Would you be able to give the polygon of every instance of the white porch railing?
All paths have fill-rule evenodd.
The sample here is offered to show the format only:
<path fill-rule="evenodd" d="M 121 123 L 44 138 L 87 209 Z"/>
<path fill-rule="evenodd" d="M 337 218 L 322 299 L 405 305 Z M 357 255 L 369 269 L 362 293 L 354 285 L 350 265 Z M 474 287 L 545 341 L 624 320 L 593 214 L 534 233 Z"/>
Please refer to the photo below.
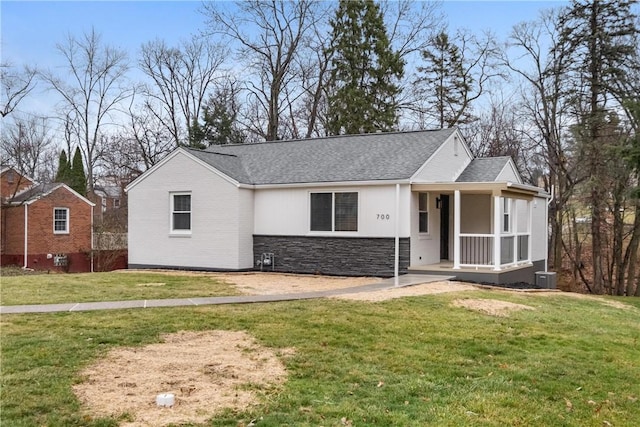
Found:
<path fill-rule="evenodd" d="M 459 235 L 460 267 L 470 268 L 491 267 L 495 267 L 494 256 L 494 234 L 476 234 L 466 233 Z M 511 266 L 530 262 L 529 245 L 530 237 L 530 233 L 521 233 L 501 234 L 500 239 L 500 256 L 499 267 Z"/>

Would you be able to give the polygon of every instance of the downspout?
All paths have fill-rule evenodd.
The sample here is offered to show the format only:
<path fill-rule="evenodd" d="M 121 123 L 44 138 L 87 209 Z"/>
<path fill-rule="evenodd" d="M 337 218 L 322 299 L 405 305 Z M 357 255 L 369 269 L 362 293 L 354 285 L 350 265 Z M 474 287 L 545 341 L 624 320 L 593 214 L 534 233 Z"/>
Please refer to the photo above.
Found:
<path fill-rule="evenodd" d="M 394 262 L 394 285 L 397 286 L 399 285 L 399 244 L 400 222 L 400 184 L 396 184 L 395 205 L 395 219 L 396 217 L 395 226 L 395 238 L 394 245 L 395 243 Z"/>
<path fill-rule="evenodd" d="M 549 240 L 549 226 L 548 222 L 549 218 L 549 208 L 551 204 L 555 198 L 555 187 L 553 184 L 551 187 L 551 194 L 549 199 L 546 204 L 545 215 L 545 229 L 546 243 L 544 271 L 547 272 L 548 270 L 548 262 Z"/>
<path fill-rule="evenodd" d="M 90 206 L 91 210 L 90 214 L 91 216 L 91 234 L 90 263 L 90 270 L 93 274 L 94 270 L 94 206 Z"/>
<path fill-rule="evenodd" d="M 28 206 L 25 202 L 24 207 L 24 262 L 23 269 L 27 269 L 28 267 Z"/>

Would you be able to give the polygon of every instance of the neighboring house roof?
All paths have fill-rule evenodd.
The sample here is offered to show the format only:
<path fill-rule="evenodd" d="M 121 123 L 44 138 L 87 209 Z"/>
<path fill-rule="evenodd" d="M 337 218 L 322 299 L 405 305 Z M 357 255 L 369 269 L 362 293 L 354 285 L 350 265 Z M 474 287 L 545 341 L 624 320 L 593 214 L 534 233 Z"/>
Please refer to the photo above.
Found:
<path fill-rule="evenodd" d="M 94 190 L 93 190 L 95 194 L 101 197 L 108 198 L 118 198 L 120 197 L 120 193 L 119 188 L 115 187 L 95 187 L 94 185 Z"/>
<path fill-rule="evenodd" d="M 10 204 L 29 204 L 48 195 L 57 189 L 62 187 L 66 189 L 76 196 L 90 205 L 95 207 L 95 204 L 65 184 L 63 183 L 46 183 L 42 184 L 38 184 L 28 188 L 19 193 L 11 199 Z"/>
<path fill-rule="evenodd" d="M 384 180 L 409 179 L 457 129 L 453 128 L 441 130 L 364 134 L 300 140 L 247 144 L 212 146 L 205 151 L 186 149 L 189 153 L 240 183 L 260 185 L 269 184 L 287 184 L 321 182 L 373 181 Z"/>
<path fill-rule="evenodd" d="M 0 166 L 0 175 L 4 174 L 6 172 L 12 171 L 19 176 L 31 182 L 35 182 L 35 180 L 31 177 L 22 173 L 15 168 L 15 167 L 4 164 L 3 164 L 1 165 Z"/>
<path fill-rule="evenodd" d="M 503 157 L 474 158 L 457 179 L 456 182 L 491 182 L 496 181 L 498 177 L 503 170 L 510 162 L 511 158 L 507 156 L 501 156 Z"/>
<path fill-rule="evenodd" d="M 110 176 L 102 177 L 97 179 L 94 185 L 94 193 L 102 197 L 116 198 L 120 198 L 122 195 L 122 187 L 118 178 Z"/>

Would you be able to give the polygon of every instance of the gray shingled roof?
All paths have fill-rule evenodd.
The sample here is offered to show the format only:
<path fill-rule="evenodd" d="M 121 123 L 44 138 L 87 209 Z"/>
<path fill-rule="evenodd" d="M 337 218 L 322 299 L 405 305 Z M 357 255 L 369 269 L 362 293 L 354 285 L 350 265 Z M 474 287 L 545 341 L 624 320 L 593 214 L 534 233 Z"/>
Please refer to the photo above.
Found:
<path fill-rule="evenodd" d="M 9 201 L 12 203 L 21 203 L 29 201 L 45 194 L 51 191 L 62 184 L 58 183 L 46 183 L 35 185 L 19 193 Z"/>
<path fill-rule="evenodd" d="M 443 130 L 382 133 L 330 137 L 324 138 L 249 144 L 213 146 L 204 151 L 188 150 L 194 155 L 240 183 L 251 184 L 286 184 L 299 183 L 365 181 L 409 179 L 455 131 L 454 129 Z"/>
<path fill-rule="evenodd" d="M 496 180 L 498 176 L 510 159 L 507 155 L 500 157 L 478 158 L 472 160 L 471 162 L 460 175 L 455 182 L 492 182 Z"/>

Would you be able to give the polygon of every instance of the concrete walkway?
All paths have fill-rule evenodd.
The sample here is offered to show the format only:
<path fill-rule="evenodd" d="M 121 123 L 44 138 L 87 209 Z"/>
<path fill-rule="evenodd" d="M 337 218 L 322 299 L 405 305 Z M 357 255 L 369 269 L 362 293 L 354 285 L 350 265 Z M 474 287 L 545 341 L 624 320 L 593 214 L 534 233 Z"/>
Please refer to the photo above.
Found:
<path fill-rule="evenodd" d="M 414 274 L 398 276 L 397 284 L 395 278 L 386 279 L 376 283 L 354 287 L 321 291 L 273 295 L 251 295 L 220 297 L 213 297 L 170 299 L 142 300 L 70 303 L 31 305 L 0 306 L 0 314 L 37 313 L 69 312 L 103 310 L 141 308 L 192 306 L 230 304 L 264 303 L 269 302 L 301 300 L 328 297 L 332 296 L 390 289 L 453 279 L 455 276 L 449 276 Z"/>

